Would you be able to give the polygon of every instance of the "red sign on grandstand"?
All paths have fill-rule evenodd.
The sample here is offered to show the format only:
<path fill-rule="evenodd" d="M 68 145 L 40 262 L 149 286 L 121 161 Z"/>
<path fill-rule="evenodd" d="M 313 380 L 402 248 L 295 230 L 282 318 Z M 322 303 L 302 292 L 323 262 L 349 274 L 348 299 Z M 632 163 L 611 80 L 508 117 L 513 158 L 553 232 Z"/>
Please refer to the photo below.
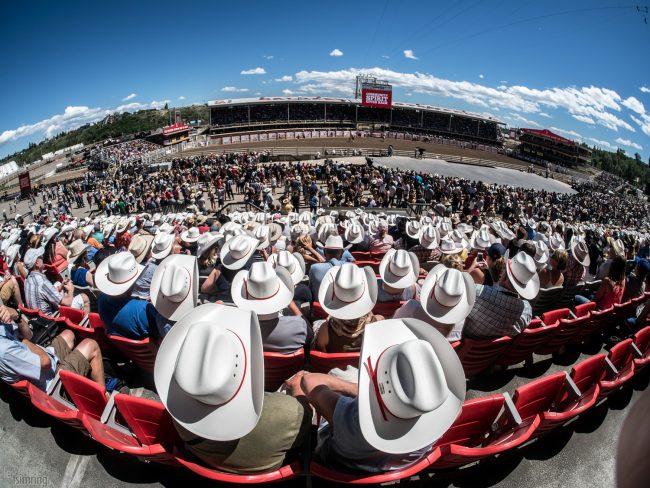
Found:
<path fill-rule="evenodd" d="M 392 104 L 392 92 L 387 90 L 380 90 L 376 89 L 362 88 L 362 106 L 365 106 L 379 108 L 391 108 Z"/>
<path fill-rule="evenodd" d="M 190 129 L 190 125 L 179 123 L 177 123 L 163 128 L 163 134 L 165 135 L 173 133 L 178 132 L 186 131 Z"/>
<path fill-rule="evenodd" d="M 31 183 L 30 176 L 29 172 L 26 172 L 19 174 L 19 186 L 21 193 L 22 196 L 28 195 L 31 191 Z"/>

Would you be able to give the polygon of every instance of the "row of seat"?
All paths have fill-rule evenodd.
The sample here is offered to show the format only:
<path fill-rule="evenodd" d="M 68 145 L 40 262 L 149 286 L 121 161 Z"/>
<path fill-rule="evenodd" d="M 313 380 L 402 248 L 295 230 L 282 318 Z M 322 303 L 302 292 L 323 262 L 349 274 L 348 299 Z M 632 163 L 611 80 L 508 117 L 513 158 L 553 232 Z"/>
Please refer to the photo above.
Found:
<path fill-rule="evenodd" d="M 107 402 L 105 390 L 95 382 L 70 372 L 60 371 L 46 393 L 26 381 L 13 384 L 13 388 L 28 397 L 37 409 L 87 434 L 107 448 L 133 455 L 144 460 L 184 467 L 211 480 L 235 483 L 262 483 L 281 480 L 304 474 L 310 474 L 329 481 L 361 484 L 382 483 L 410 477 L 423 470 L 452 468 L 502 454 L 565 424 L 585 412 L 622 387 L 639 371 L 650 363 L 650 326 L 638 331 L 634 338 L 623 341 L 612 348 L 608 355 L 602 353 L 589 358 L 574 366 L 569 373 L 559 372 L 535 380 L 516 389 L 512 397 L 508 393 L 491 395 L 466 401 L 453 425 L 434 445 L 428 455 L 415 464 L 404 469 L 375 475 L 342 473 L 328 468 L 313 460 L 304 462 L 296 461 L 273 472 L 249 476 L 226 473 L 206 466 L 185 452 L 169 415 L 161 403 L 114 392 Z"/>

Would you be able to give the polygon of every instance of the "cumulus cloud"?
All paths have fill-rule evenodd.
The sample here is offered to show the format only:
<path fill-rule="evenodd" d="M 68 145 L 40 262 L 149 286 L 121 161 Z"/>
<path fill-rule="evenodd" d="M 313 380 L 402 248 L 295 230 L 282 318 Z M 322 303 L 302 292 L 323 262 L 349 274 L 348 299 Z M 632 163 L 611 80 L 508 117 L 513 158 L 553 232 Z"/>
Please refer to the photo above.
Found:
<path fill-rule="evenodd" d="M 580 115 L 573 115 L 573 119 L 574 117 L 575 119 L 588 124 L 593 125 L 595 124 L 595 122 L 591 117 Z"/>
<path fill-rule="evenodd" d="M 243 70 L 239 73 L 242 75 L 261 75 L 266 74 L 266 72 L 264 68 L 260 67 L 256 67 L 256 68 L 245 70 Z"/>
<path fill-rule="evenodd" d="M 419 59 L 419 58 L 415 56 L 413 50 L 407 49 L 409 50 L 404 50 L 403 53 L 406 58 L 415 60 Z"/>
<path fill-rule="evenodd" d="M 294 93 L 293 91 L 288 89 L 284 89 L 282 92 L 284 95 L 289 96 L 293 95 Z"/>
<path fill-rule="evenodd" d="M 535 127 L 541 128 L 542 126 L 538 123 L 532 120 L 526 118 L 519 114 L 510 112 L 505 118 L 511 120 L 519 122 L 522 122 L 530 126 Z"/>
<path fill-rule="evenodd" d="M 247 88 L 240 88 L 232 86 L 226 86 L 222 88 L 221 87 L 221 91 L 225 92 L 238 93 L 247 92 L 250 90 Z"/>
<path fill-rule="evenodd" d="M 540 89 L 517 85 L 509 86 L 502 85 L 496 88 L 468 81 L 454 81 L 419 72 L 407 73 L 376 67 L 362 69 L 352 68 L 335 71 L 301 71 L 295 74 L 296 83 L 302 85 L 299 91 L 307 94 L 328 93 L 350 96 L 354 93 L 354 85 L 357 74 L 365 74 L 387 80 L 395 86 L 410 92 L 438 97 L 454 98 L 490 110 L 502 109 L 531 114 L 545 113 L 550 109 L 560 109 L 584 122 L 596 124 L 617 132 L 621 129 L 637 132 L 631 124 L 619 116 L 625 107 L 624 100 L 616 91 L 607 88 L 591 86 L 581 87 L 557 87 Z M 650 120 L 643 119 L 648 131 L 650 131 Z"/>
<path fill-rule="evenodd" d="M 268 60 L 271 60 L 275 57 L 272 55 L 267 55 L 263 56 L 263 57 Z"/>
<path fill-rule="evenodd" d="M 650 93 L 650 88 L 649 88 L 645 86 L 641 86 L 643 87 L 640 87 L 640 91 L 644 93 Z"/>
<path fill-rule="evenodd" d="M 623 101 L 622 105 L 635 112 L 638 114 L 643 115 L 645 111 L 644 105 L 636 98 L 631 96 Z"/>
<path fill-rule="evenodd" d="M 128 101 L 136 97 L 138 95 L 135 93 L 131 93 L 122 99 L 122 101 Z"/>
<path fill-rule="evenodd" d="M 602 149 L 615 150 L 618 148 L 607 141 L 598 139 L 591 137 L 593 138 L 589 138 L 589 141 L 593 142 L 594 144 Z"/>
<path fill-rule="evenodd" d="M 552 118 L 552 116 L 544 112 L 539 112 L 537 115 L 547 118 Z"/>
<path fill-rule="evenodd" d="M 275 79 L 276 82 L 291 82 L 293 79 L 294 78 L 290 75 L 285 75 L 280 78 Z"/>
<path fill-rule="evenodd" d="M 334 48 L 329 54 L 329 56 L 338 57 L 339 57 L 343 56 L 343 52 L 337 48 Z"/>
<path fill-rule="evenodd" d="M 185 97 L 181 95 L 181 96 L 178 97 L 178 100 L 185 100 Z"/>
<path fill-rule="evenodd" d="M 618 137 L 615 142 L 622 145 L 633 148 L 637 150 L 643 150 L 642 146 L 628 139 L 625 139 Z"/>

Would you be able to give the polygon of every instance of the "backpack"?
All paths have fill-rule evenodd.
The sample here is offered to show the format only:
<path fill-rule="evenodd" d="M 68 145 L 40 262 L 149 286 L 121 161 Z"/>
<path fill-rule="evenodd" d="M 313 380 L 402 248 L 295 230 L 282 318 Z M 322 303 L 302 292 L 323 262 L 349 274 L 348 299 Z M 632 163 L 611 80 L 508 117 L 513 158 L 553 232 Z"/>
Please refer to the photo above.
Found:
<path fill-rule="evenodd" d="M 49 346 L 52 341 L 59 333 L 59 322 L 41 317 L 37 317 L 29 320 L 29 326 L 33 333 L 31 341 L 33 343 L 40 346 L 45 347 Z"/>

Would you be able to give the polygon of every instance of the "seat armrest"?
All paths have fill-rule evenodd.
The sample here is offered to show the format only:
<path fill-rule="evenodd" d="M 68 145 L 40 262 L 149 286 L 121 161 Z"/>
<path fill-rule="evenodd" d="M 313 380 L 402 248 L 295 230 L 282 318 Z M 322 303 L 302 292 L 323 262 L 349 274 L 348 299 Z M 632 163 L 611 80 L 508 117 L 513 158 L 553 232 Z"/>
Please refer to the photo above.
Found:
<path fill-rule="evenodd" d="M 564 371 L 566 383 L 566 390 L 570 398 L 573 400 L 580 398 L 582 395 L 582 393 L 576 384 L 567 372 Z"/>
<path fill-rule="evenodd" d="M 572 319 L 576 319 L 578 318 L 573 311 L 569 310 L 569 317 Z"/>
<path fill-rule="evenodd" d="M 119 393 L 115 390 L 111 392 L 111 393 L 108 401 L 100 418 L 100 422 L 107 425 L 112 428 L 125 434 L 131 436 L 135 438 L 135 434 L 128 428 L 118 423 L 115 418 L 117 413 L 117 409 L 114 398 Z"/>
<path fill-rule="evenodd" d="M 71 409 L 76 411 L 79 409 L 70 400 L 63 395 L 63 385 L 58 372 L 55 377 L 50 384 L 48 388 L 46 393 L 50 396 L 66 406 Z"/>
<path fill-rule="evenodd" d="M 631 343 L 631 346 L 633 354 L 637 359 L 640 359 L 644 357 L 643 353 L 642 353 L 634 343 Z"/>
<path fill-rule="evenodd" d="M 611 361 L 608 357 L 605 357 L 605 362 L 607 374 L 609 377 L 618 375 L 618 370 Z"/>
<path fill-rule="evenodd" d="M 505 412 L 508 416 L 515 424 L 519 425 L 522 423 L 522 419 L 509 393 L 504 391 L 503 395 L 505 400 L 504 404 Z"/>

